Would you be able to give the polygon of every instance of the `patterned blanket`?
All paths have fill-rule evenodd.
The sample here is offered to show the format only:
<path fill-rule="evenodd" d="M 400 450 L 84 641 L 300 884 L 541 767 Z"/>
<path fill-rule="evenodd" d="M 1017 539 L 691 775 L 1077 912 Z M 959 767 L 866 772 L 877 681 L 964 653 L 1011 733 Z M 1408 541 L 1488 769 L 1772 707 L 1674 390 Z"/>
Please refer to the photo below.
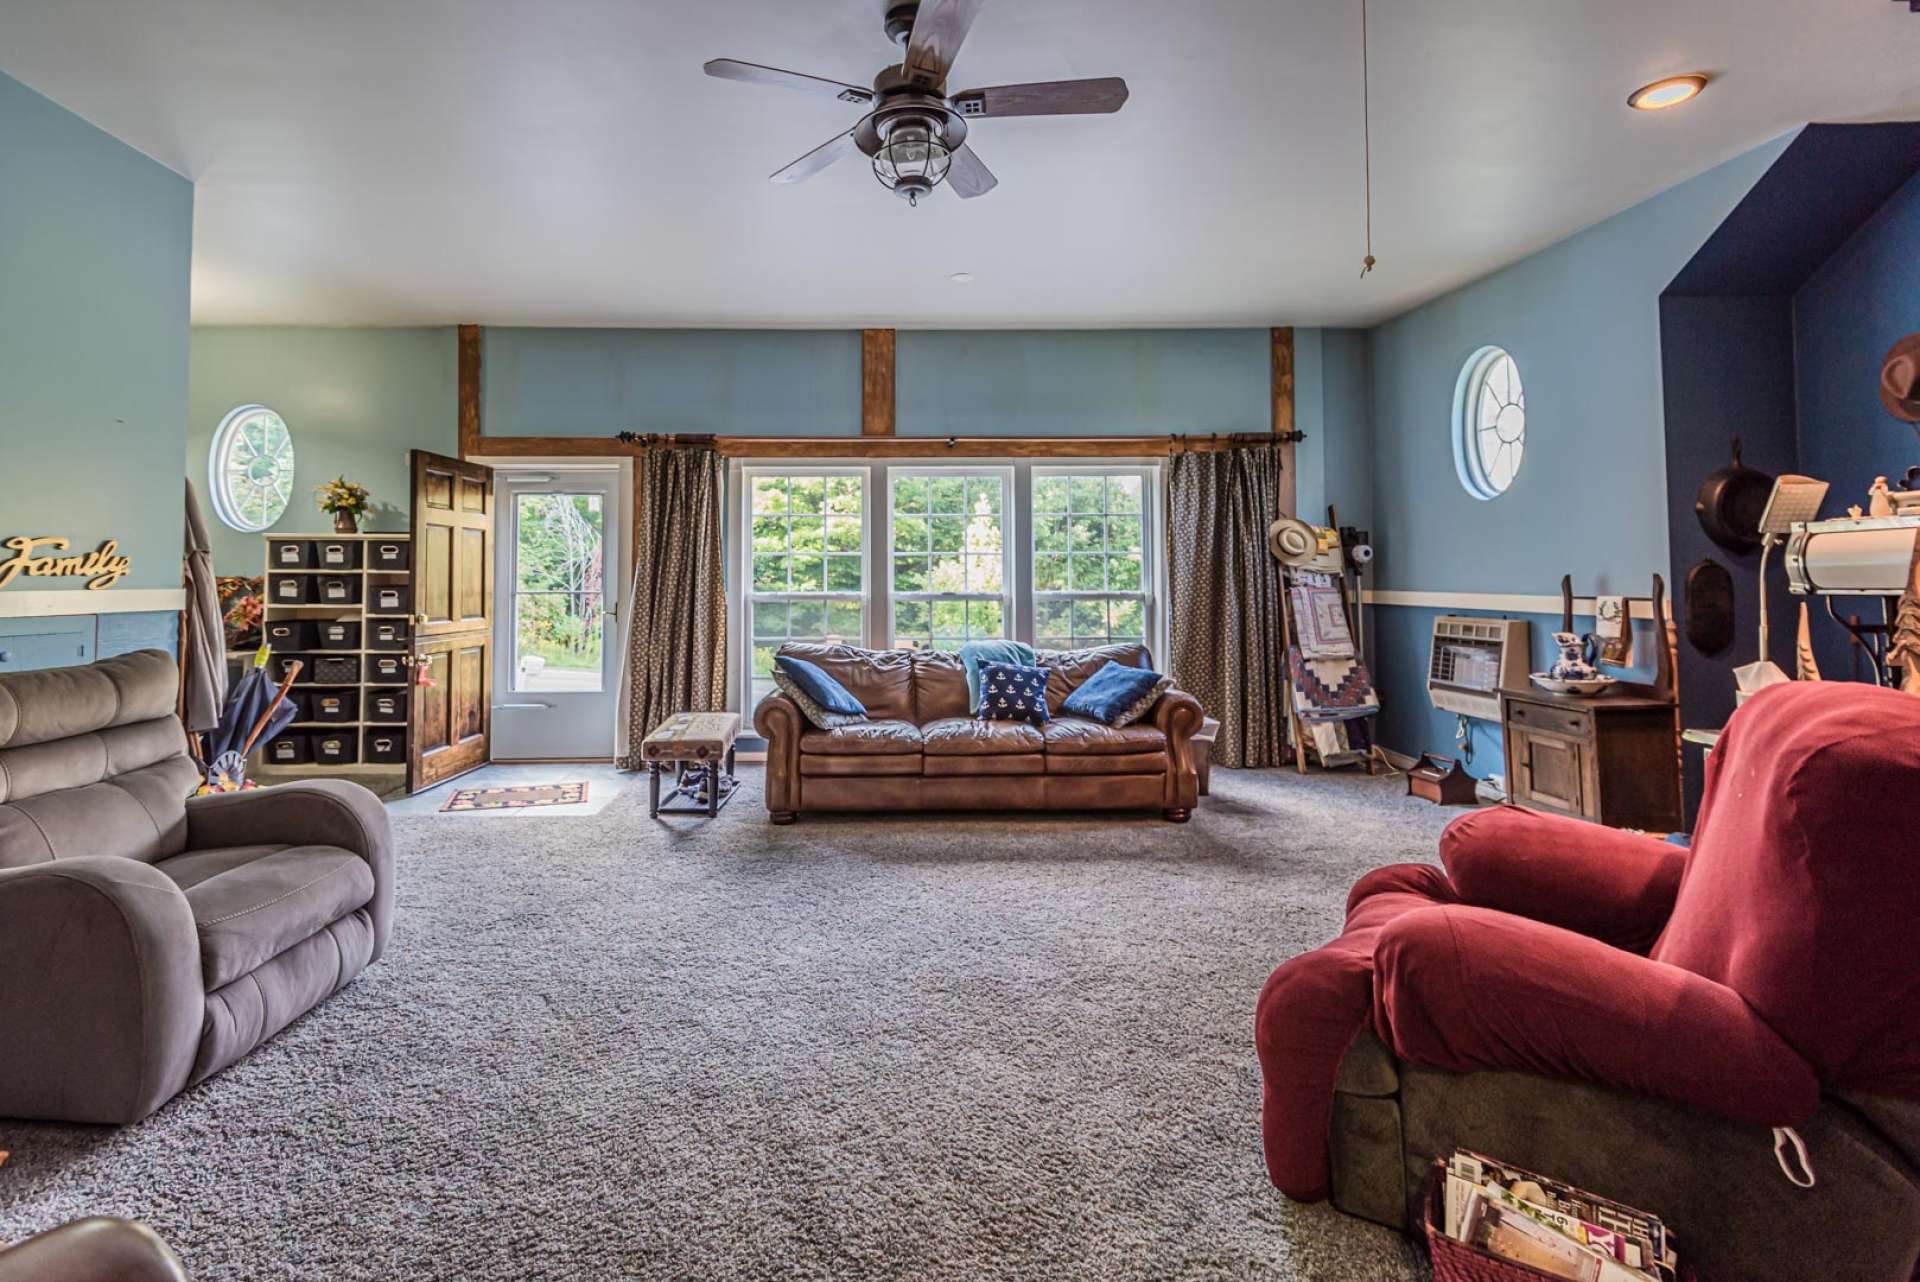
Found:
<path fill-rule="evenodd" d="M 1298 646 L 1307 659 L 1346 659 L 1355 656 L 1355 647 L 1348 623 L 1343 596 L 1332 575 L 1308 571 L 1296 570 L 1289 573 L 1289 586 Z"/>
<path fill-rule="evenodd" d="M 1380 711 L 1380 704 L 1363 661 L 1357 657 L 1318 659 L 1306 656 L 1298 644 L 1288 646 L 1288 659 L 1297 715 L 1307 723 L 1346 720 L 1374 715 Z"/>

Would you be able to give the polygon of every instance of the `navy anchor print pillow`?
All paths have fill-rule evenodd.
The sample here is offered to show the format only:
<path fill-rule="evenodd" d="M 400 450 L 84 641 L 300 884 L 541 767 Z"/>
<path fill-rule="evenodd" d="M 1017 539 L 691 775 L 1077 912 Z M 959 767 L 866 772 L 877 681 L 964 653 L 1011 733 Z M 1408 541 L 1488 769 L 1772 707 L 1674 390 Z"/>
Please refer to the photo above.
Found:
<path fill-rule="evenodd" d="M 981 692 L 978 715 L 980 720 L 1023 721 L 1038 726 L 1049 720 L 1046 698 L 1049 671 L 1044 667 L 988 662 L 980 663 Z"/>

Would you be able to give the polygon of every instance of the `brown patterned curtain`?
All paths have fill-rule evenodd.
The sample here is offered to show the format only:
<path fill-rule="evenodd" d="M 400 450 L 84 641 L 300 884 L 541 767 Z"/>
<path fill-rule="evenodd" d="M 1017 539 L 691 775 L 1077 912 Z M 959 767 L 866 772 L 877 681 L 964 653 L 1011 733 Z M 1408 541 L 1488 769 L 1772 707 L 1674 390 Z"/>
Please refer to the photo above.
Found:
<path fill-rule="evenodd" d="M 1170 470 L 1168 544 L 1172 672 L 1179 687 L 1193 694 L 1221 724 L 1210 760 L 1227 768 L 1282 765 L 1286 758 L 1285 671 L 1280 568 L 1266 547 L 1266 530 L 1278 511 L 1279 447 L 1275 444 L 1175 455 Z"/>
<path fill-rule="evenodd" d="M 633 582 L 629 602 L 625 745 L 619 765 L 624 769 L 639 769 L 641 740 L 675 712 L 722 710 L 725 701 L 726 609 L 722 539 L 724 463 L 715 449 L 653 448 L 644 453 L 636 472 L 639 511 L 636 523 Z"/>

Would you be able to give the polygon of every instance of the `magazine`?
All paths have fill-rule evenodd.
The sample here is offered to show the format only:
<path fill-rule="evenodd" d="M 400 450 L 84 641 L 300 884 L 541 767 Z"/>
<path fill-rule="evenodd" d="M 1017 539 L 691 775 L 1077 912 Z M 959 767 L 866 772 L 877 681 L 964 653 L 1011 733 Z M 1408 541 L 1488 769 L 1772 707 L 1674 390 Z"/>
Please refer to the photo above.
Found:
<path fill-rule="evenodd" d="M 1446 1163 L 1443 1230 L 1449 1237 L 1554 1276 L 1584 1282 L 1677 1282 L 1678 1264 L 1672 1233 L 1657 1216 L 1598 1196 L 1559 1181 L 1461 1148 Z"/>

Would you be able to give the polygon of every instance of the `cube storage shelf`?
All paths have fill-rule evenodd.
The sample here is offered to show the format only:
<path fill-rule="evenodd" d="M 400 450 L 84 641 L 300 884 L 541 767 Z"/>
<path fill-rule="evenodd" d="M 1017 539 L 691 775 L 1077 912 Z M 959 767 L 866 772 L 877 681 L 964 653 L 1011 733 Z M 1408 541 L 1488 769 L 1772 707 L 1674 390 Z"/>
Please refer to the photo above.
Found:
<path fill-rule="evenodd" d="M 289 692 L 297 707 L 296 719 L 284 732 L 255 750 L 258 765 L 302 775 L 323 775 L 330 772 L 381 773 L 405 770 L 411 669 L 404 664 L 412 641 L 410 535 L 387 533 L 280 535 L 267 536 L 264 635 L 273 648 L 272 672 L 277 682 L 289 660 L 301 659 L 304 669 Z"/>

